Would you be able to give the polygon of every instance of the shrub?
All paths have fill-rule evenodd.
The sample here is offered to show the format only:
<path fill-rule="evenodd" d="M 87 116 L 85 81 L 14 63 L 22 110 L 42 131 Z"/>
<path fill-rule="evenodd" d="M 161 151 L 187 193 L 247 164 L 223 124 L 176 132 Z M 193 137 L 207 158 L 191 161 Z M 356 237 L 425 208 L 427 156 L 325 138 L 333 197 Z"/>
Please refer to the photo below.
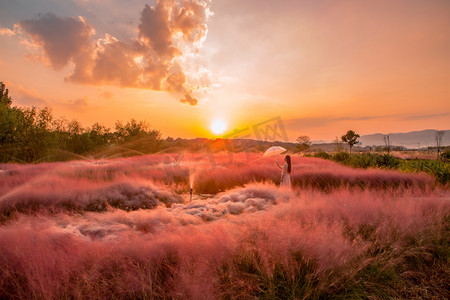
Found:
<path fill-rule="evenodd" d="M 370 167 L 377 168 L 393 168 L 391 169 L 397 168 L 400 164 L 400 160 L 391 155 L 387 154 L 382 154 L 362 153 L 364 154 L 354 155 L 350 161 L 350 165 L 354 167 L 361 167 L 366 168 Z"/>
<path fill-rule="evenodd" d="M 450 160 L 450 150 L 447 150 L 443 152 L 442 151 L 441 155 L 440 155 L 443 160 L 448 161 Z"/>
<path fill-rule="evenodd" d="M 400 160 L 391 155 L 387 154 L 383 154 L 385 155 L 377 155 L 377 165 L 378 167 L 393 168 L 397 168 L 400 164 Z"/>
<path fill-rule="evenodd" d="M 375 165 L 375 155 L 370 153 L 363 153 L 365 154 L 356 155 L 352 155 L 345 163 L 353 167 L 358 168 L 365 168 L 374 167 Z"/>
<path fill-rule="evenodd" d="M 438 182 L 443 185 L 447 185 L 450 181 L 450 164 L 447 162 L 441 162 L 433 160 L 427 160 L 423 159 L 419 160 L 408 161 L 403 163 L 400 168 L 404 171 L 415 172 L 425 172 L 435 177 Z"/>
<path fill-rule="evenodd" d="M 324 151 L 320 151 L 320 152 L 315 153 L 313 156 L 317 158 L 327 159 L 331 159 L 332 156 L 328 153 Z"/>
<path fill-rule="evenodd" d="M 350 154 L 346 152 L 338 152 L 333 155 L 332 159 L 337 162 L 342 163 L 346 162 L 350 157 Z"/>
<path fill-rule="evenodd" d="M 326 153 L 322 154 L 318 153 L 316 157 L 327 159 L 331 159 L 339 163 L 351 166 L 357 168 L 384 168 L 393 169 L 398 168 L 400 164 L 400 160 L 391 155 L 387 154 L 361 153 L 363 154 L 350 154 L 346 152 L 338 152 L 332 156 Z"/>

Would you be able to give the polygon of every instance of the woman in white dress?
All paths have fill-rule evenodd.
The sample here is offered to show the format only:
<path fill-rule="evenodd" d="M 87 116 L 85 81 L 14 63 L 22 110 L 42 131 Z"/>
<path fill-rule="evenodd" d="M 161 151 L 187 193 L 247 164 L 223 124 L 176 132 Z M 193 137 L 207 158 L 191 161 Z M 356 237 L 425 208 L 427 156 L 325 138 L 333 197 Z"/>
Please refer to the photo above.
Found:
<path fill-rule="evenodd" d="M 290 174 L 291 172 L 291 157 L 288 155 L 286 155 L 284 159 L 285 163 L 283 166 L 280 166 L 277 161 L 276 164 L 282 171 L 281 178 L 280 187 L 291 188 Z"/>

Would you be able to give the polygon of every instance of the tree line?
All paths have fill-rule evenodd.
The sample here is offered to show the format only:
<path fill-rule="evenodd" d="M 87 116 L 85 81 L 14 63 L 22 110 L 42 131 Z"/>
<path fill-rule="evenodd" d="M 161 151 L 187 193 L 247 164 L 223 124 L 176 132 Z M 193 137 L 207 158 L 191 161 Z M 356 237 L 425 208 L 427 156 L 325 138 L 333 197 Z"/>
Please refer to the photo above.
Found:
<path fill-rule="evenodd" d="M 121 147 L 129 152 L 152 153 L 160 150 L 163 142 L 160 131 L 151 128 L 147 122 L 132 119 L 125 123 L 117 121 L 113 130 L 97 122 L 90 127 L 83 127 L 77 120 L 69 121 L 63 118 L 56 118 L 50 108 L 22 107 L 14 106 L 4 83 L 0 82 L 0 162 L 22 162 L 26 163 L 69 159 L 73 159 L 73 155 L 85 155 L 101 149 L 105 151 L 114 146 Z"/>

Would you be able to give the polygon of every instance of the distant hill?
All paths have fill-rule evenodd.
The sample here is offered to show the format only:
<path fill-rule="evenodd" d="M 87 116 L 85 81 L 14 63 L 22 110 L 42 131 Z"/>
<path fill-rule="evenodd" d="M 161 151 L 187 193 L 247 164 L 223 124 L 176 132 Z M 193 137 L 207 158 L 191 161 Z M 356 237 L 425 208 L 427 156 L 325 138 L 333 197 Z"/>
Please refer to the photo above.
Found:
<path fill-rule="evenodd" d="M 417 148 L 419 144 L 421 148 L 436 145 L 435 136 L 437 131 L 429 129 L 430 130 L 415 131 L 404 133 L 389 133 L 390 143 L 394 146 L 403 146 L 409 148 Z M 360 141 L 363 144 L 360 146 L 385 145 L 384 140 L 385 134 L 379 133 L 374 134 L 366 135 L 361 136 Z M 444 136 L 442 138 L 442 146 L 446 146 L 450 145 L 450 130 L 445 130 Z"/>
<path fill-rule="evenodd" d="M 166 140 L 166 152 L 184 150 L 195 152 L 209 151 L 216 152 L 224 151 L 241 152 L 263 152 L 271 146 L 281 146 L 292 152 L 297 152 L 296 143 L 291 142 L 273 141 L 265 141 L 250 139 L 231 139 L 225 140 L 220 138 L 216 139 L 199 138 L 187 139 L 178 138 L 170 141 Z M 391 146 L 402 146 L 406 148 L 412 148 L 416 149 L 420 142 L 420 148 L 424 148 L 430 146 L 435 146 L 435 138 L 436 130 L 424 130 L 405 133 L 389 133 Z M 385 134 L 379 133 L 366 135 L 361 136 L 360 141 L 363 144 L 355 145 L 354 150 L 356 151 L 361 150 L 365 147 L 374 145 L 379 146 L 384 146 L 384 138 Z M 316 141 L 311 146 L 311 151 L 315 152 L 320 151 L 324 151 L 331 152 L 336 150 L 336 144 Z M 446 146 L 450 145 L 450 130 L 446 130 L 442 139 L 442 146 Z M 348 150 L 348 145 L 342 142 L 341 147 Z"/>

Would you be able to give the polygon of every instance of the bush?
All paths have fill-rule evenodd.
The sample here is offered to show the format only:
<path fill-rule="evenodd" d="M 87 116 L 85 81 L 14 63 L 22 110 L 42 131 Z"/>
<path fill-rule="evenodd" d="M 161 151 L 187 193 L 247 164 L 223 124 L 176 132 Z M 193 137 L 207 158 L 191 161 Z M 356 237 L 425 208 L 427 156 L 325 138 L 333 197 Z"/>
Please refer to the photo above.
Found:
<path fill-rule="evenodd" d="M 423 159 L 419 160 L 410 161 L 403 163 L 400 168 L 404 171 L 415 172 L 425 172 L 435 177 L 438 182 L 443 185 L 447 185 L 450 181 L 450 164 L 447 162 L 441 162 L 433 160 L 427 160 Z"/>
<path fill-rule="evenodd" d="M 450 160 L 450 150 L 447 150 L 443 152 L 442 151 L 441 155 L 440 155 L 443 160 L 448 161 Z"/>
<path fill-rule="evenodd" d="M 397 168 L 400 164 L 400 160 L 388 154 L 378 154 L 370 153 L 354 154 L 350 155 L 349 153 L 345 152 L 337 152 L 332 158 L 334 161 L 357 168 L 384 168 L 393 169 Z"/>
<path fill-rule="evenodd" d="M 347 152 L 337 152 L 337 153 L 333 155 L 332 159 L 337 162 L 341 163 L 345 163 L 350 157 L 350 154 Z"/>
<path fill-rule="evenodd" d="M 347 152 L 338 152 L 332 155 L 322 151 L 314 154 L 314 157 L 333 160 L 341 164 L 347 165 L 356 168 L 374 168 L 397 169 L 401 169 L 402 171 L 413 172 L 425 172 L 435 177 L 437 182 L 445 186 L 450 182 L 450 165 L 448 162 L 448 158 L 450 154 L 448 150 L 440 154 L 444 161 L 428 160 L 403 161 L 389 154 L 366 153 L 358 154 L 350 154 Z"/>
<path fill-rule="evenodd" d="M 374 167 L 375 165 L 375 161 L 376 159 L 374 154 L 369 153 L 365 153 L 365 154 L 356 155 L 352 155 L 348 161 L 347 160 L 347 164 L 353 166 L 351 167 L 360 168 L 365 168 Z"/>
<path fill-rule="evenodd" d="M 387 154 L 379 155 L 381 154 L 374 154 L 374 165 L 373 163 L 372 167 L 394 168 L 398 168 L 398 167 L 400 164 L 400 160 L 391 155 Z"/>
<path fill-rule="evenodd" d="M 317 158 L 327 159 L 331 159 L 332 156 L 328 153 L 324 151 L 320 151 L 320 152 L 315 153 L 313 156 Z"/>

